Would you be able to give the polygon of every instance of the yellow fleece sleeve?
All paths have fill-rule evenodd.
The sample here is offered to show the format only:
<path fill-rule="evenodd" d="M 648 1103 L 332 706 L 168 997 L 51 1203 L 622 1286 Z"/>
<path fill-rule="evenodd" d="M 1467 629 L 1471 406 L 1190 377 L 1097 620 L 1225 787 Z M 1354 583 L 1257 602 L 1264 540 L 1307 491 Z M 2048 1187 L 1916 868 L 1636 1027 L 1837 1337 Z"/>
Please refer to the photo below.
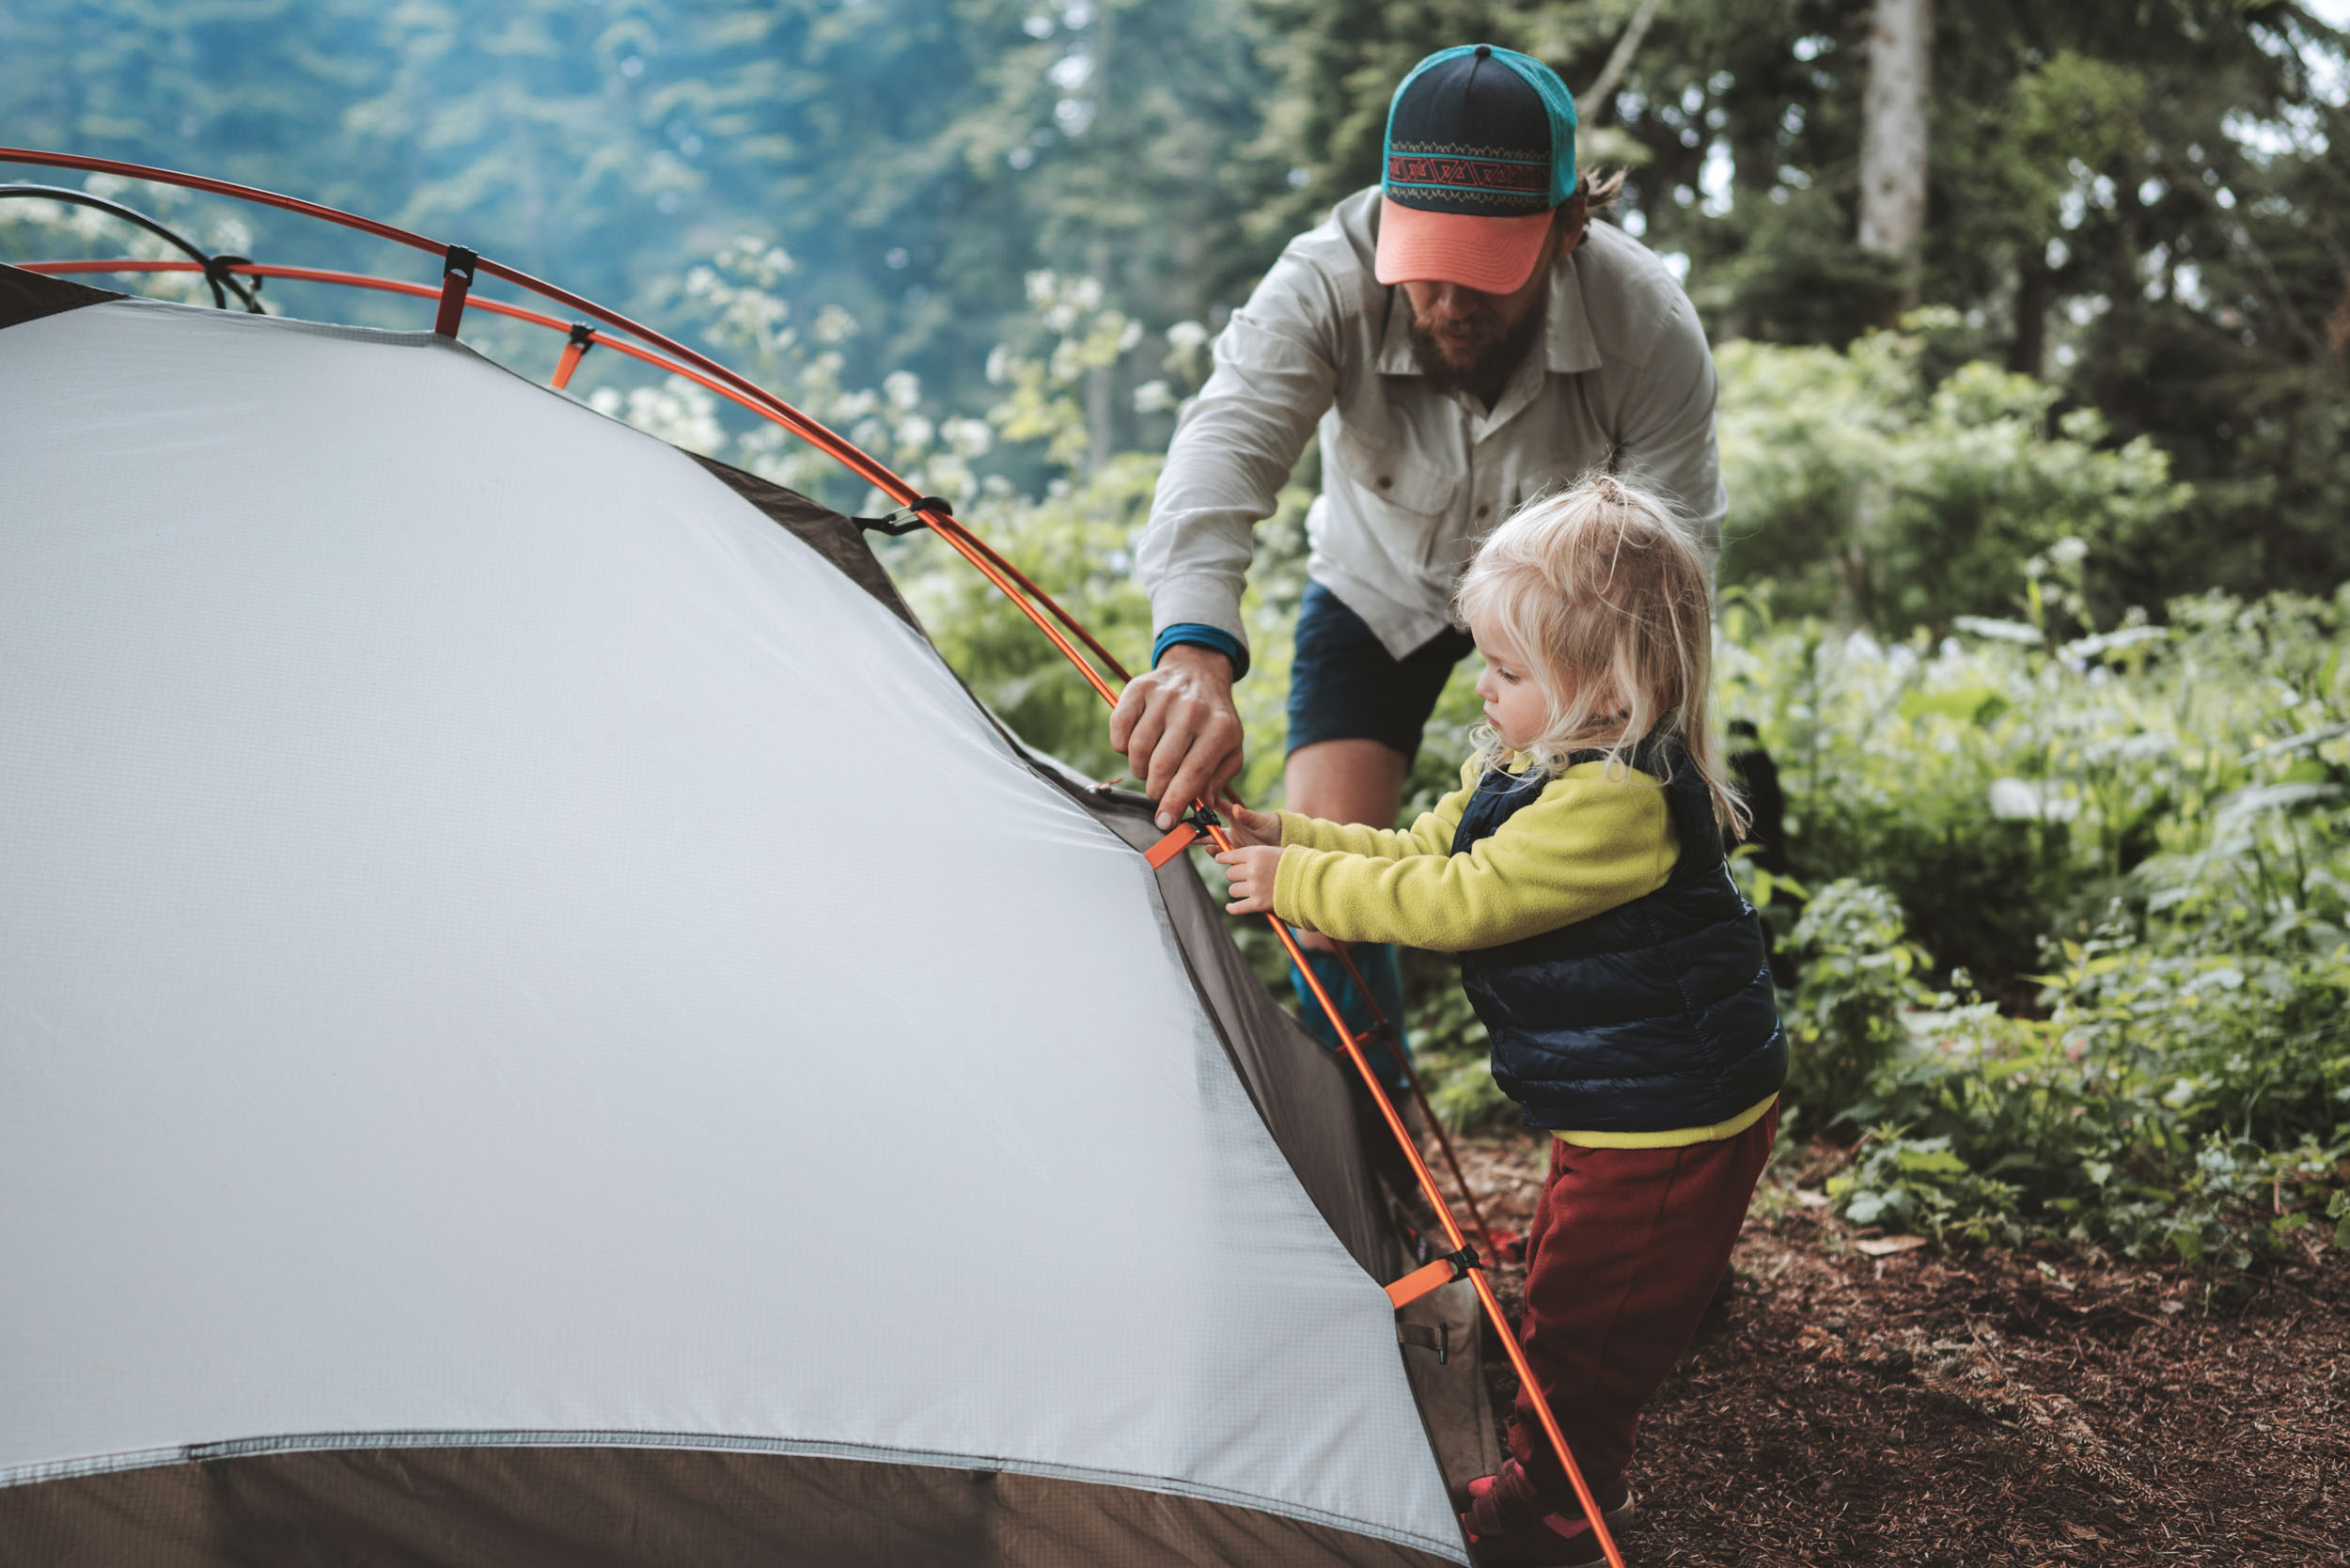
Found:
<path fill-rule="evenodd" d="M 1413 855 L 1449 854 L 1454 833 L 1474 790 L 1479 771 L 1473 760 L 1463 768 L 1463 787 L 1443 797 L 1431 811 L 1421 815 L 1408 830 L 1389 830 L 1321 819 L 1285 810 L 1277 812 L 1281 825 L 1280 846 L 1299 845 L 1310 849 L 1395 860 Z"/>
<path fill-rule="evenodd" d="M 1416 851 L 1384 855 L 1291 842 L 1286 825 L 1274 898 L 1276 911 L 1284 920 L 1347 941 L 1386 941 L 1445 952 L 1492 947 L 1571 924 L 1653 891 L 1668 879 L 1679 851 L 1661 785 L 1644 774 L 1592 761 L 1569 770 L 1465 855 Z M 1441 815 L 1440 808 L 1411 831 L 1360 841 L 1384 847 L 1419 842 L 1420 828 Z"/>

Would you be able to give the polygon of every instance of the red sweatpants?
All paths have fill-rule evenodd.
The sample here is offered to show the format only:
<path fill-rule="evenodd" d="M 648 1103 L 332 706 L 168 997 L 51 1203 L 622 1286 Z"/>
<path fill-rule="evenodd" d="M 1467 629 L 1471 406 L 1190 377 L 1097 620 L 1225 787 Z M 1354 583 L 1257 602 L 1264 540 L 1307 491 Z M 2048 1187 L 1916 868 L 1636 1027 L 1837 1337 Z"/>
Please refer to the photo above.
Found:
<path fill-rule="evenodd" d="M 1528 1361 L 1585 1478 L 1603 1506 L 1614 1506 L 1634 1445 L 1638 1415 L 1688 1346 L 1722 1275 L 1777 1132 L 1778 1106 L 1734 1137 L 1679 1148 L 1638 1150 L 1584 1148 L 1554 1140 L 1551 1168 L 1528 1236 L 1528 1280 L 1520 1337 Z M 1539 1489 L 1565 1493 L 1568 1484 L 1529 1398 L 1520 1392 L 1509 1448 Z"/>

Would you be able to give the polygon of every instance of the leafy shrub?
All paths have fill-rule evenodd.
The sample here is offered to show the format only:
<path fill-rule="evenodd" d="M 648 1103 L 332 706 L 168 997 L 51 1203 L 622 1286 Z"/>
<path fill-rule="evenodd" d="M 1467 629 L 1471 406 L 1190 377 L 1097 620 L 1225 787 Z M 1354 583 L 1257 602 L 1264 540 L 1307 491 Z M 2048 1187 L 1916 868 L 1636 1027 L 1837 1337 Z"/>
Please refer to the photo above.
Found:
<path fill-rule="evenodd" d="M 2167 627 L 2138 621 L 2108 635 L 2054 643 L 2039 624 L 1973 621 L 1962 640 L 1891 643 L 1805 625 L 1774 629 L 1749 606 L 1732 606 L 1724 658 L 1731 710 L 1754 719 L 1780 763 L 1793 881 L 1741 867 L 1751 898 L 1783 925 L 1792 894 L 1818 887 L 1785 940 L 1803 966 L 1785 1007 L 1795 1064 L 1789 1097 L 1821 1129 L 1865 1137 L 1832 1194 L 1848 1217 L 1964 1238 L 2056 1231 L 2134 1256 L 2246 1262 L 2308 1227 L 2342 1237 L 2350 1163 L 2350 690 L 2342 676 L 2346 596 L 2331 604 L 2281 596 L 2248 604 L 2216 596 L 2173 604 Z M 1928 1004 L 1923 978 L 1950 988 Z"/>
<path fill-rule="evenodd" d="M 2265 984 L 2248 984 L 2228 960 L 2162 958 L 2135 944 L 2102 951 L 2083 947 L 2064 972 L 2049 977 L 2050 1018 L 2014 1019 L 1983 1003 L 1906 1014 L 1907 1041 L 1837 1120 L 1872 1128 L 1878 1144 L 1829 1187 L 1842 1213 L 1862 1224 L 1890 1214 L 1983 1239 L 2019 1223 L 2108 1245 L 2126 1256 L 2226 1260 L 2236 1267 L 2314 1220 L 2341 1221 L 2350 1183 L 2350 1127 L 2341 1089 L 2350 1071 L 2338 1022 L 2350 987 L 2343 954 L 2266 966 Z M 1930 1165 L 1889 1163 L 1888 1148 L 1939 1151 Z M 2350 1227 L 2335 1225 L 2337 1245 L 2350 1245 Z"/>
<path fill-rule="evenodd" d="M 1873 1130 L 1856 1152 L 1855 1165 L 1828 1181 L 1827 1195 L 1846 1218 L 1856 1224 L 1923 1232 L 1943 1240 L 1955 1233 L 1975 1241 L 2014 1241 L 2020 1236 L 2014 1219 L 2014 1190 L 2009 1184 L 1979 1174 L 1952 1150 L 1948 1137 L 1910 1137 L 1889 1125 Z"/>
<path fill-rule="evenodd" d="M 2147 538 L 2170 531 L 2189 496 L 2170 479 L 2167 456 L 2143 436 L 2115 448 L 2097 412 L 2081 408 L 2051 419 L 2057 388 L 1978 361 L 1935 374 L 1935 339 L 1966 336 L 1954 311 L 1913 312 L 1900 332 L 1869 333 L 1843 351 L 1737 341 L 1719 346 L 1724 476 L 1731 505 L 1721 579 L 1727 584 L 1764 585 L 1780 611 L 1832 616 L 1902 635 L 1919 625 L 1944 632 L 1963 614 L 2001 615 L 2027 591 L 2027 563 L 2067 538 L 2081 541 L 2093 596 L 2112 615 L 2108 566 L 2124 570 Z"/>
<path fill-rule="evenodd" d="M 1902 1011 L 1930 995 L 1915 976 L 1923 955 L 1905 940 L 1902 908 L 1885 889 L 1841 878 L 1824 886 L 1806 907 L 1791 939 L 1803 964 L 1799 984 L 1781 1011 L 1790 1048 L 1789 1105 L 1824 1123 L 1858 1099 L 1903 1041 Z"/>

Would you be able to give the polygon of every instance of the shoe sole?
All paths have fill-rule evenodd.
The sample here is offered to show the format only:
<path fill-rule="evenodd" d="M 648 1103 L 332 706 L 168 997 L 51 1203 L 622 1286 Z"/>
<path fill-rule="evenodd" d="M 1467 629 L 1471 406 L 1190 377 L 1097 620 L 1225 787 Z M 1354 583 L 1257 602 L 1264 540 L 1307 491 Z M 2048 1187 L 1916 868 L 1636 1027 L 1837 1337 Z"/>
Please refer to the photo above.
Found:
<path fill-rule="evenodd" d="M 1505 1560 L 1515 1568 L 1586 1568 L 1606 1560 L 1605 1552 L 1598 1545 L 1596 1536 L 1587 1533 L 1572 1542 L 1559 1542 L 1561 1547 L 1574 1547 L 1574 1555 L 1539 1556 L 1509 1556 L 1499 1559 L 1487 1557 L 1475 1543 L 1470 1545 L 1471 1563 L 1478 1566 Z M 1618 1509 L 1604 1513 L 1602 1516 L 1612 1538 L 1637 1513 L 1628 1496 L 1626 1502 Z"/>
<path fill-rule="evenodd" d="M 1602 1511 L 1602 1521 L 1611 1533 L 1632 1521 L 1637 1513 L 1637 1494 L 1628 1489 L 1624 1500 L 1615 1509 Z M 1449 1491 L 1449 1499 L 1455 1513 L 1466 1513 L 1474 1505 L 1475 1499 L 1468 1495 L 1465 1487 L 1450 1487 Z"/>
<path fill-rule="evenodd" d="M 1573 1556 L 1545 1557 L 1540 1560 L 1540 1568 L 1585 1568 L 1606 1560 L 1605 1552 L 1598 1547 L 1596 1537 L 1587 1533 L 1573 1544 L 1585 1549 Z M 1635 1518 L 1637 1512 L 1633 1497 L 1628 1493 L 1625 1501 L 1616 1509 L 1603 1512 L 1602 1517 L 1611 1538 Z M 1471 1545 L 1471 1564 L 1484 1563 L 1487 1560 L 1480 1555 L 1477 1546 Z M 1513 1561 L 1526 1562 L 1530 1560 L 1514 1558 Z"/>

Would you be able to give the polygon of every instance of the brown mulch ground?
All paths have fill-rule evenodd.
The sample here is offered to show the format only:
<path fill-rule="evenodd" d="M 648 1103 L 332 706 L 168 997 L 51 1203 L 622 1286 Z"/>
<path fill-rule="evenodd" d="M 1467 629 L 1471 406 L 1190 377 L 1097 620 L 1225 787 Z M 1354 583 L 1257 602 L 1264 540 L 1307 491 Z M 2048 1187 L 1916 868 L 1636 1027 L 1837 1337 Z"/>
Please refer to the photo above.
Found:
<path fill-rule="evenodd" d="M 1792 1185 L 1765 1184 L 1735 1255 L 1736 1292 L 1648 1411 L 1633 1476 L 1642 1516 L 1622 1541 L 1632 1568 L 1756 1568 L 1767 1564 L 1898 1564 L 1917 1568 L 2094 1563 L 2350 1564 L 2350 1257 L 2311 1243 L 2294 1262 L 2248 1278 L 2117 1264 L 2070 1252 L 1863 1255 L 1853 1231 Z M 1530 1214 L 1547 1152 L 1531 1138 L 1465 1147 L 1462 1156 L 1495 1225 L 1519 1227 Z M 1487 1360 L 1503 1414 L 1514 1382 L 1497 1347 Z M 1506 1266 L 1494 1278 L 1513 1314 L 1519 1278 Z"/>

